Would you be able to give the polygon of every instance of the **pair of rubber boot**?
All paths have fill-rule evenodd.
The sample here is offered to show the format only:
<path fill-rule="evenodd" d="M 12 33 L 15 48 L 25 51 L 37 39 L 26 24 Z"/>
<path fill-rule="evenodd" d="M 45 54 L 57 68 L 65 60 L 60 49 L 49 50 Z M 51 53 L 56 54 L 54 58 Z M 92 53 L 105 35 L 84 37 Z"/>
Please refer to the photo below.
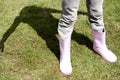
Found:
<path fill-rule="evenodd" d="M 93 50 L 106 60 L 109 62 L 116 62 L 117 60 L 117 59 L 116 55 L 109 50 L 106 45 L 106 39 L 105 41 L 106 32 L 104 31 L 100 32 L 93 30 L 92 29 L 93 39 L 94 39 L 93 44 Z M 61 71 L 63 75 L 70 75 L 72 72 L 72 68 L 70 54 L 70 50 L 71 40 L 71 36 L 70 36 L 66 38 L 62 37 L 61 36 L 59 40 L 60 50 L 60 71 Z"/>

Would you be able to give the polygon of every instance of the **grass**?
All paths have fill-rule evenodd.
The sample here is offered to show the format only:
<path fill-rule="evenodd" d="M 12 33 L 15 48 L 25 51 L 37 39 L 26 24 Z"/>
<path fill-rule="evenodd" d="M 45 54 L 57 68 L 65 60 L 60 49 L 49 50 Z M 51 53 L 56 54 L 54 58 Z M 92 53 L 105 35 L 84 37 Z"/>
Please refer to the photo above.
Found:
<path fill-rule="evenodd" d="M 119 80 L 120 78 L 120 53 L 120 19 L 119 0 L 105 0 L 104 5 L 104 19 L 107 32 L 107 36 L 106 36 L 108 48 L 112 50 L 118 57 L 118 61 L 115 63 L 110 63 L 106 61 L 99 56 L 95 54 L 94 53 L 91 48 L 92 46 L 92 41 L 93 41 L 91 33 L 91 29 L 90 29 L 86 13 L 85 1 L 81 1 L 81 5 L 79 11 L 78 19 L 75 25 L 75 26 L 72 38 L 71 53 L 72 63 L 73 69 L 73 73 L 72 75 L 67 77 L 62 75 L 59 70 L 59 48 L 58 41 L 57 26 L 61 11 L 61 1 L 59 0 L 5 0 L 0 0 L 0 47 L 1 51 L 0 56 L 0 80 Z"/>

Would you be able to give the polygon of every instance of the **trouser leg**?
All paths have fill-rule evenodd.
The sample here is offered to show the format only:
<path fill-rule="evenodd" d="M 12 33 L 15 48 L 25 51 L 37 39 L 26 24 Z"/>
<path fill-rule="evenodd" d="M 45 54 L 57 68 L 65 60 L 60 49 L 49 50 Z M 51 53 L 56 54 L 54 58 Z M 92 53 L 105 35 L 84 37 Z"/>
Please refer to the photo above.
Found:
<path fill-rule="evenodd" d="M 59 21 L 58 28 L 58 32 L 60 36 L 65 37 L 69 37 L 72 33 L 74 24 L 77 18 L 77 13 L 80 1 L 81 0 L 62 0 L 62 13 L 61 17 Z"/>
<path fill-rule="evenodd" d="M 87 4 L 87 7 L 89 19 L 90 24 L 92 29 L 99 31 L 102 31 L 104 28 L 103 15 L 103 1 L 105 0 L 86 0 Z"/>

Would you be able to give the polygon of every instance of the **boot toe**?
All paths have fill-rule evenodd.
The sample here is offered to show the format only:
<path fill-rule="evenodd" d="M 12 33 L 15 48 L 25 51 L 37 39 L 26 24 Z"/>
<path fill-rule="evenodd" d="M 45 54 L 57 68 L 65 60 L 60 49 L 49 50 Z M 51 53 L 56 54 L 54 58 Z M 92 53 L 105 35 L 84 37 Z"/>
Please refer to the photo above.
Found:
<path fill-rule="evenodd" d="M 97 48 L 93 47 L 94 51 L 96 52 L 102 57 L 109 62 L 116 62 L 117 60 L 117 58 L 115 54 L 106 48 Z"/>
<path fill-rule="evenodd" d="M 72 68 L 71 64 L 67 65 L 60 64 L 60 70 L 63 75 L 67 76 L 72 74 Z"/>
<path fill-rule="evenodd" d="M 116 55 L 109 50 L 108 50 L 106 54 L 108 54 L 106 56 L 106 60 L 110 62 L 116 62 L 117 60 L 117 59 Z"/>

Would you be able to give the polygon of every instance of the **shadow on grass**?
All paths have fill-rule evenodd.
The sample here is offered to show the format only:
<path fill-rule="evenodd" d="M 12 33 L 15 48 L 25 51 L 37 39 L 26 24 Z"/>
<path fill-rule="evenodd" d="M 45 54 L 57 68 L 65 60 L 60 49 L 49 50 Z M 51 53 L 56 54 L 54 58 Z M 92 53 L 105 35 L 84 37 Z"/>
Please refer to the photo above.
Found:
<path fill-rule="evenodd" d="M 74 30 L 73 32 L 72 36 L 73 34 L 72 39 L 75 40 L 78 44 L 82 45 L 86 45 L 86 47 L 87 47 L 91 50 L 93 51 L 93 47 L 92 49 L 93 45 L 93 42 L 86 36 L 82 34 L 78 33 L 77 34 Z"/>
<path fill-rule="evenodd" d="M 10 27 L 4 34 L 1 40 L 0 41 L 0 48 L 3 53 L 4 49 L 4 44 L 9 37 L 15 30 L 17 27 L 21 22 L 26 23 L 32 27 L 42 39 L 44 39 L 46 42 L 47 47 L 53 52 L 58 59 L 59 61 L 59 44 L 58 40 L 56 36 L 57 32 L 58 19 L 54 18 L 51 13 L 61 13 L 61 11 L 59 10 L 52 9 L 48 8 L 44 8 L 33 6 L 29 6 L 25 7 L 21 10 L 20 15 L 15 18 L 14 21 L 14 22 Z M 74 30 L 73 32 L 73 39 L 79 43 L 79 44 L 86 45 L 90 50 L 91 48 L 92 42 L 89 38 L 82 34 L 76 33 Z M 85 15 L 87 15 L 87 13 L 83 12 L 78 12 L 78 14 Z"/>

